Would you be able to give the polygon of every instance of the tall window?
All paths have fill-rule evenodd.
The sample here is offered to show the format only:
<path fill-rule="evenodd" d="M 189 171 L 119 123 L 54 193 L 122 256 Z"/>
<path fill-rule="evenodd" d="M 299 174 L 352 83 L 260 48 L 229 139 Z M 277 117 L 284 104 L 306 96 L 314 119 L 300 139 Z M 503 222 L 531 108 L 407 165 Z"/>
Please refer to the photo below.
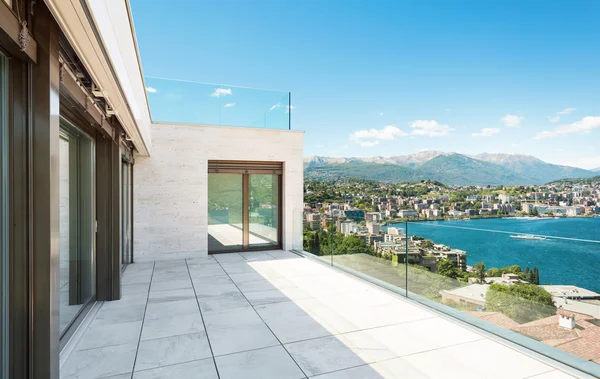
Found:
<path fill-rule="evenodd" d="M 132 181 L 132 164 L 124 161 L 123 160 L 121 168 L 121 237 L 121 242 L 122 264 L 128 264 L 133 262 L 133 245 L 132 236 L 133 230 L 132 219 L 132 200 L 133 196 Z"/>
<path fill-rule="evenodd" d="M 0 378 L 8 378 L 8 311 L 9 299 L 8 276 L 9 249 L 8 232 L 8 149 L 8 88 L 8 62 L 5 56 L 0 53 Z"/>
<path fill-rule="evenodd" d="M 280 162 L 265 162 L 209 161 L 208 188 L 208 249 L 210 253 L 250 250 L 255 250 L 281 247 L 281 233 L 280 218 L 281 206 L 280 189 L 282 167 Z"/>
<path fill-rule="evenodd" d="M 61 334 L 65 332 L 69 326 L 86 304 L 92 300 L 95 294 L 94 287 L 94 246 L 95 224 L 93 187 L 94 189 L 94 147 L 92 139 L 72 125 L 63 120 L 61 124 L 61 131 L 59 147 L 60 205 L 60 326 Z"/>

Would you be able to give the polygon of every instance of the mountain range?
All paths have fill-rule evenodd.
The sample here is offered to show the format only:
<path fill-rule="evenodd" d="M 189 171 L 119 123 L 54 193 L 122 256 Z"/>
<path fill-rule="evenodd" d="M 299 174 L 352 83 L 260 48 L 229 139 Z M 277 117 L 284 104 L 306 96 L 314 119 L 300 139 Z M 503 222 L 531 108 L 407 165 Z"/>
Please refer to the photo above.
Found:
<path fill-rule="evenodd" d="M 471 156 L 462 154 L 436 151 L 425 151 L 414 154 L 388 157 L 346 158 L 336 158 L 316 156 L 304 158 L 304 165 L 305 177 L 319 179 L 346 177 L 360 178 L 390 182 L 412 182 L 428 179 L 437 180 L 450 185 L 538 185 L 565 178 L 586 178 L 598 175 L 597 170 L 587 170 L 579 168 L 548 163 L 529 155 L 507 154 L 493 154 L 485 153 Z"/>

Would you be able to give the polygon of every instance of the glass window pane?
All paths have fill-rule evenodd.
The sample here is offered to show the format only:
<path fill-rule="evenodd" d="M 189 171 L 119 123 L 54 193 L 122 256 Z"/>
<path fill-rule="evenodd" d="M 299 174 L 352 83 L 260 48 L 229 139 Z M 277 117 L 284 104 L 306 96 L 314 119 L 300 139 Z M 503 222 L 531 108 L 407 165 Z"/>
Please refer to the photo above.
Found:
<path fill-rule="evenodd" d="M 59 172 L 60 234 L 60 330 L 62 334 L 94 295 L 94 267 L 93 257 L 94 235 L 93 160 L 93 142 L 89 137 L 64 121 L 61 126 L 61 136 L 59 144 Z"/>
<path fill-rule="evenodd" d="M 249 245 L 254 247 L 259 246 L 275 246 L 279 244 L 279 176 L 266 174 L 250 174 L 249 179 Z"/>
<path fill-rule="evenodd" d="M 8 155 L 9 151 L 8 140 L 8 98 L 7 94 L 8 78 L 8 63 L 6 58 L 0 53 L 0 370 L 0 378 L 8 378 L 8 373 L 7 369 L 8 361 L 8 306 L 9 302 L 8 273 L 9 252 L 8 237 Z"/>
<path fill-rule="evenodd" d="M 121 242 L 122 264 L 128 264 L 132 262 L 132 242 L 131 238 L 132 234 L 132 217 L 131 210 L 132 188 L 132 182 L 131 178 L 132 172 L 131 165 L 123 161 L 121 171 L 122 176 L 121 183 Z"/>
<path fill-rule="evenodd" d="M 231 250 L 241 250 L 243 243 L 243 195 L 242 174 L 223 174 L 209 173 L 208 178 L 208 248 L 209 252 L 215 252 Z"/>

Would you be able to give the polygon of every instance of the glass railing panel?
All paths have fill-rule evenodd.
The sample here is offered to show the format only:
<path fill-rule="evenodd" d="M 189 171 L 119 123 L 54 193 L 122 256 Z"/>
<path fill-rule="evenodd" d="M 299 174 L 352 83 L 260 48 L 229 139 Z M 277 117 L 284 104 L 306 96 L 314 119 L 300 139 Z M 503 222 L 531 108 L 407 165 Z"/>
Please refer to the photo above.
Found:
<path fill-rule="evenodd" d="M 285 130 L 290 130 L 291 95 L 287 92 L 224 85 L 149 77 L 145 77 L 147 96 L 153 122 L 177 123 L 258 128 Z"/>
<path fill-rule="evenodd" d="M 598 277 L 600 266 L 600 243 L 597 232 L 600 226 L 600 218 L 554 219 L 511 219 L 415 222 L 408 223 L 409 244 L 419 250 L 421 255 L 435 257 L 434 265 L 419 273 L 409 272 L 407 283 L 409 297 L 429 305 L 433 303 L 458 311 L 454 315 L 467 321 L 497 331 L 504 336 L 517 334 L 542 343 L 534 349 L 555 359 L 577 364 L 577 359 L 571 359 L 574 354 L 590 370 L 600 373 L 600 314 L 600 281 Z"/>
<path fill-rule="evenodd" d="M 521 218 L 474 220 L 405 222 L 384 225 L 345 221 L 323 223 L 318 232 L 308 229 L 305 221 L 303 249 L 335 267 L 374 282 L 410 298 L 580 370 L 596 375 L 600 374 L 600 290 L 600 242 L 599 238 L 600 218 L 543 219 Z"/>

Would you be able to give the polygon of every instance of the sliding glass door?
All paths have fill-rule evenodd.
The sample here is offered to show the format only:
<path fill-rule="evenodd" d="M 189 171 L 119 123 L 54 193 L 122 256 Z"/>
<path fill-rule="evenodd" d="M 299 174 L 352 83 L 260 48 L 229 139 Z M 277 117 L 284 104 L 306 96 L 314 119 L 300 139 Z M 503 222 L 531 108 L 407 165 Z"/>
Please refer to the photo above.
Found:
<path fill-rule="evenodd" d="M 209 173 L 208 186 L 208 248 L 210 252 L 217 252 L 241 250 L 243 247 L 243 193 L 243 175 L 239 174 L 223 174 Z"/>
<path fill-rule="evenodd" d="M 132 178 L 133 165 L 129 162 L 123 161 L 121 167 L 121 247 L 121 264 L 128 264 L 133 262 L 133 242 L 132 238 L 133 230 L 132 201 L 133 197 Z"/>
<path fill-rule="evenodd" d="M 8 138 L 8 59 L 0 53 L 0 378 L 8 378 L 8 354 L 9 340 L 8 336 L 9 302 L 9 269 L 9 239 L 8 241 L 9 229 L 8 225 L 9 213 L 8 188 L 9 187 L 8 170 L 9 149 Z"/>
<path fill-rule="evenodd" d="M 95 296 L 94 253 L 95 218 L 94 213 L 94 145 L 91 138 L 68 122 L 61 120 L 61 128 L 59 146 L 59 167 L 60 241 L 60 331 L 62 335 L 82 309 Z"/>
<path fill-rule="evenodd" d="M 280 222 L 281 200 L 280 193 L 281 173 L 280 166 L 274 169 L 273 165 L 263 168 L 260 164 L 244 162 L 240 163 L 232 162 L 209 162 L 208 187 L 208 251 L 212 253 L 252 250 L 259 250 L 265 248 L 277 248 L 281 247 L 280 229 Z"/>
<path fill-rule="evenodd" d="M 280 175 L 258 174 L 250 174 L 248 179 L 249 181 L 249 247 L 267 247 L 279 245 L 279 183 Z"/>

